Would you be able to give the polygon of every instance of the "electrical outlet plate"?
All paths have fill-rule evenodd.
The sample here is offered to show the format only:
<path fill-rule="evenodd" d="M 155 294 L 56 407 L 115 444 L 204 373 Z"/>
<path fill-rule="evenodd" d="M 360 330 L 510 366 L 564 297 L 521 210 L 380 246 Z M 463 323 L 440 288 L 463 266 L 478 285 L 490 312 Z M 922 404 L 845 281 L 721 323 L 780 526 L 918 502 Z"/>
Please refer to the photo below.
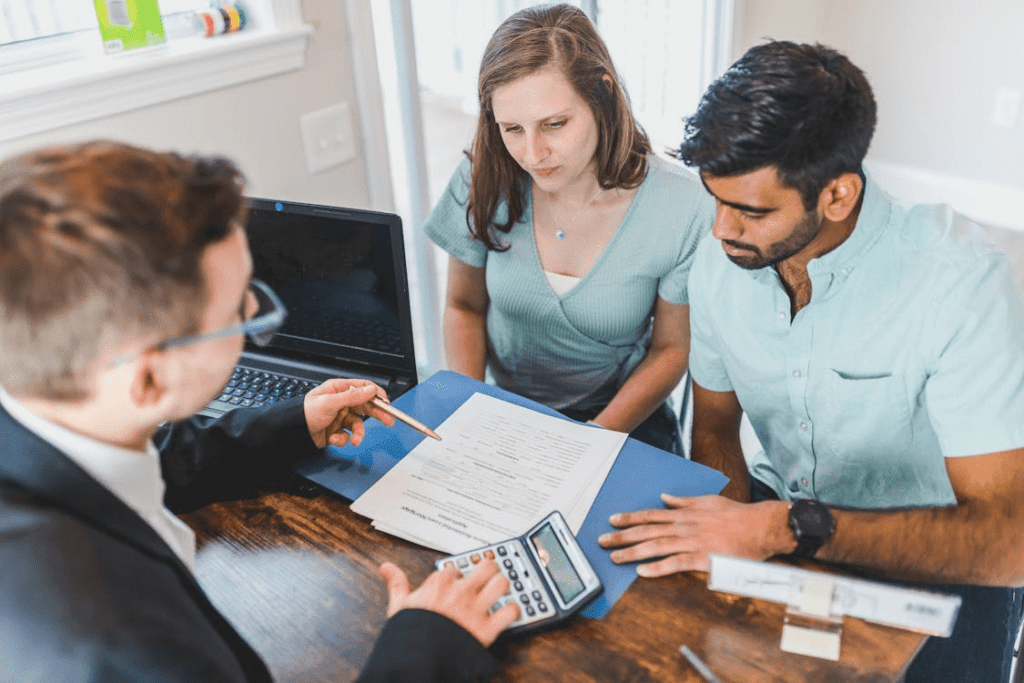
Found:
<path fill-rule="evenodd" d="M 1016 122 L 1021 103 L 1022 96 L 1022 92 L 1020 88 L 1008 87 L 1001 87 L 996 91 L 995 102 L 991 119 L 993 124 L 1001 127 L 1010 128 L 1014 127 Z"/>
<path fill-rule="evenodd" d="M 306 155 L 308 171 L 311 175 L 346 162 L 355 158 L 355 141 L 349 103 L 343 103 L 303 115 L 299 123 Z"/>

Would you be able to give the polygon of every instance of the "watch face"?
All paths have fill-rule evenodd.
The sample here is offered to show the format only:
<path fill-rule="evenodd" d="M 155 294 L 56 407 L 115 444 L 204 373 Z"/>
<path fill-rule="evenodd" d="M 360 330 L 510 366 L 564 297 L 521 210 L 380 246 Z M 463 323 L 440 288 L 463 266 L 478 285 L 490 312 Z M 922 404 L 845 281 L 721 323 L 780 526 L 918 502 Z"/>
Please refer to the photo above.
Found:
<path fill-rule="evenodd" d="M 790 513 L 790 519 L 797 538 L 808 537 L 826 539 L 834 529 L 834 519 L 826 506 L 813 499 L 801 499 L 793 503 Z"/>

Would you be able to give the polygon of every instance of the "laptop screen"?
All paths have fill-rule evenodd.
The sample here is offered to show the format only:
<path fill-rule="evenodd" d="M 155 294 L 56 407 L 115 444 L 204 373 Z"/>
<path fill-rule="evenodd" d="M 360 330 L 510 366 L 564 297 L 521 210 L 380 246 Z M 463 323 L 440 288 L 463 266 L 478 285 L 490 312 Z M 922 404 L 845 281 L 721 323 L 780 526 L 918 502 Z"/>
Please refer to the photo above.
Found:
<path fill-rule="evenodd" d="M 364 366 L 370 371 L 416 376 L 401 219 L 392 214 L 253 198 L 247 230 L 254 262 L 254 277 L 265 281 L 279 295 L 289 312 L 286 322 L 269 347 L 248 347 L 249 351 L 335 367 Z"/>

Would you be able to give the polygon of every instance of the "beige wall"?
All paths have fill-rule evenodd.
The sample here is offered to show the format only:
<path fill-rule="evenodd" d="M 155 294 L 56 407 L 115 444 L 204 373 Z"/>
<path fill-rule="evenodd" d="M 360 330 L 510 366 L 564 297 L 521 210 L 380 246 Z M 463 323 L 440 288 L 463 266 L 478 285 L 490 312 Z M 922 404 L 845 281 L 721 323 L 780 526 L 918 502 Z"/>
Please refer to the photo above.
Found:
<path fill-rule="evenodd" d="M 300 115 L 342 102 L 352 102 L 355 136 L 359 138 L 358 110 L 344 1 L 340 0 L 303 0 L 303 19 L 314 27 L 304 69 L 270 78 L 19 139 L 0 144 L 0 157 L 47 144 L 106 137 L 160 149 L 224 155 L 235 160 L 248 177 L 250 194 L 275 198 L 363 207 L 369 205 L 367 182 L 362 146 L 358 144 L 355 160 L 312 176 L 308 172 L 298 122 Z"/>
<path fill-rule="evenodd" d="M 1024 88 L 1024 4 L 1021 0 L 844 0 L 737 0 L 738 25 L 734 41 L 735 57 L 764 38 L 825 42 L 843 51 L 869 75 L 879 106 L 879 123 L 869 157 L 943 174 L 1024 189 L 1024 110 L 1012 129 L 998 127 L 990 121 L 998 87 Z"/>

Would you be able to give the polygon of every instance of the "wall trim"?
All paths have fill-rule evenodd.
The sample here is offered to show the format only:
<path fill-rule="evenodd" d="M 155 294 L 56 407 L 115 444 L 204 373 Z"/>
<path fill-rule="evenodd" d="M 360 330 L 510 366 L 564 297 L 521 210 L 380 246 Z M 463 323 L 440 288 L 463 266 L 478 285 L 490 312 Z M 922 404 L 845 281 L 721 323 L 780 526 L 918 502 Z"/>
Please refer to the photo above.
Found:
<path fill-rule="evenodd" d="M 386 115 L 383 101 L 382 84 L 376 50 L 375 29 L 371 3 L 364 0 L 346 0 L 346 11 L 351 54 L 352 58 L 362 147 L 362 156 L 368 182 L 370 209 L 394 213 L 396 205 L 390 167 L 388 142 L 384 123 Z"/>
<path fill-rule="evenodd" d="M 881 160 L 869 160 L 864 163 L 875 181 L 895 198 L 908 203 L 945 203 L 980 224 L 1015 230 L 1024 232 L 1024 217 L 1019 208 L 1024 205 L 1024 189 L 931 171 L 917 167 Z"/>
<path fill-rule="evenodd" d="M 17 72 L 0 76 L 0 143 L 10 140 L 295 70 L 304 67 L 306 46 L 313 27 L 300 25 L 281 28 L 246 31 L 213 38 L 190 38 L 134 53 L 82 59 Z"/>

